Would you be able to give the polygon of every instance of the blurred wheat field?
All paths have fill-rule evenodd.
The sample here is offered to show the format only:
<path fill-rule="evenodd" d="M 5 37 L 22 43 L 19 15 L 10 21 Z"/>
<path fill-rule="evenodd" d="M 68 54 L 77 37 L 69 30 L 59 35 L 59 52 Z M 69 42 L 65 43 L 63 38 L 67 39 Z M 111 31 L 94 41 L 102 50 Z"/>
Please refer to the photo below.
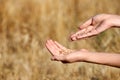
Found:
<path fill-rule="evenodd" d="M 90 17 L 101 13 L 107 13 L 116 14 L 120 15 L 120 9 L 119 11 L 120 5 L 119 6 L 120 1 L 118 0 L 65 0 L 0 0 L 0 80 L 120 80 L 120 69 L 108 66 L 88 63 L 83 63 L 63 64 L 59 62 L 52 62 L 50 59 L 51 56 L 44 46 L 46 40 L 50 38 L 57 41 L 62 44 L 68 48 L 74 49 L 78 49 L 85 48 L 92 51 L 96 51 L 113 52 L 120 53 L 120 29 L 112 29 L 100 34 L 98 36 L 87 39 L 81 40 L 74 42 L 69 42 L 69 35 L 74 32 L 77 31 L 77 27 Z"/>

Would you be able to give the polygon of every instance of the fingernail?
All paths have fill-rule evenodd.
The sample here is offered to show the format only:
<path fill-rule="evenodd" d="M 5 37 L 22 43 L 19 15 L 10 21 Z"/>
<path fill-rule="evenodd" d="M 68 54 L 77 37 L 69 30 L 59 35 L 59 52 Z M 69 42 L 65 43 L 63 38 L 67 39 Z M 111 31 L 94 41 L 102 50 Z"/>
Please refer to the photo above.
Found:
<path fill-rule="evenodd" d="M 75 38 L 79 39 L 82 37 L 78 36 Z"/>
<path fill-rule="evenodd" d="M 71 38 L 74 42 L 76 39 L 76 37 Z"/>

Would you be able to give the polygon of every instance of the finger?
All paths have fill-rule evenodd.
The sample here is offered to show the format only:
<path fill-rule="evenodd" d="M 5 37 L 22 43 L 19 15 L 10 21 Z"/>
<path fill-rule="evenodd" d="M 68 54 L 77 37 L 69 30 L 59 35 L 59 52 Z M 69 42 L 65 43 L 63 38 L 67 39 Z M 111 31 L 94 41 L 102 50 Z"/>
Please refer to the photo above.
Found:
<path fill-rule="evenodd" d="M 76 38 L 80 38 L 78 39 L 83 38 L 94 36 L 104 31 L 109 28 L 109 25 L 104 22 L 103 22 L 99 24 L 98 24 L 95 26 L 91 26 L 91 28 L 86 32 L 88 33 L 81 35 L 83 36 L 79 36 Z"/>
<path fill-rule="evenodd" d="M 54 55 L 52 51 L 50 49 L 48 44 L 46 43 L 45 45 L 47 49 L 51 54 L 52 55 Z"/>
<path fill-rule="evenodd" d="M 80 30 L 81 29 L 88 27 L 90 25 L 94 25 L 101 22 L 110 16 L 105 14 L 99 14 L 101 15 L 97 15 L 91 18 L 85 22 L 80 26 Z"/>
<path fill-rule="evenodd" d="M 74 35 L 73 33 L 70 37 L 71 41 L 75 41 L 76 39 L 75 33 Z"/>
<path fill-rule="evenodd" d="M 55 55 L 59 53 L 59 49 L 58 51 L 55 46 L 52 44 L 51 45 L 51 40 L 49 40 L 48 45 L 49 45 L 49 49 L 51 49 L 51 50 L 54 54 Z"/>
<path fill-rule="evenodd" d="M 60 48 L 62 50 L 66 50 L 68 48 L 66 48 L 60 44 L 56 41 L 53 42 L 57 45 L 55 46 L 59 46 L 57 47 Z"/>
<path fill-rule="evenodd" d="M 77 36 L 79 36 L 83 34 L 84 34 L 86 29 L 82 29 L 84 30 L 81 30 L 72 35 L 71 36 L 71 40 L 73 41 L 77 40 Z"/>
<path fill-rule="evenodd" d="M 61 51 L 61 49 L 53 42 L 55 41 L 50 40 L 50 43 L 56 50 Z"/>
<path fill-rule="evenodd" d="M 69 37 L 69 41 L 73 41 L 71 36 L 75 34 L 73 33 L 71 33 Z"/>
<path fill-rule="evenodd" d="M 88 26 L 83 34 L 85 34 L 92 31 L 94 28 L 95 30 L 95 26 Z"/>
<path fill-rule="evenodd" d="M 94 26 L 90 26 L 86 28 L 81 31 L 79 31 L 75 34 L 72 36 L 71 35 L 72 40 L 76 40 L 78 36 L 80 36 L 89 32 L 94 29 Z"/>
<path fill-rule="evenodd" d="M 93 31 L 87 33 L 80 36 L 77 36 L 77 39 L 80 39 L 90 37 L 97 35 L 99 33 L 95 30 L 91 30 Z"/>
<path fill-rule="evenodd" d="M 83 24 L 78 28 L 83 29 L 91 25 L 92 21 L 92 18 L 91 18 L 85 22 L 83 23 L 85 24 Z"/>
<path fill-rule="evenodd" d="M 46 47 L 51 54 L 53 55 L 57 55 L 58 54 L 58 50 L 57 52 L 56 49 L 50 44 L 49 39 L 46 43 Z"/>
<path fill-rule="evenodd" d="M 55 56 L 54 55 L 53 60 L 58 61 L 64 61 L 65 60 L 65 56 L 63 55 L 57 55 L 59 56 Z"/>
<path fill-rule="evenodd" d="M 105 28 L 105 26 L 103 27 L 102 26 L 99 26 L 100 24 L 97 24 L 96 26 L 90 26 L 86 28 L 86 31 L 82 34 L 76 37 L 76 39 L 87 38 L 88 37 L 94 36 L 97 35 L 98 33 L 100 33 L 100 29 L 97 28 L 101 28 L 102 31 L 102 28 Z M 99 26 L 99 27 L 98 26 Z"/>
<path fill-rule="evenodd" d="M 55 53 L 51 47 L 50 48 L 49 44 L 46 43 L 46 47 L 51 54 L 52 55 L 54 56 L 55 54 L 53 53 Z"/>
<path fill-rule="evenodd" d="M 83 30 L 80 30 L 75 33 L 71 35 L 71 38 L 77 36 L 79 34 L 80 34 L 84 33 L 86 29 L 81 29 Z"/>
<path fill-rule="evenodd" d="M 75 40 L 79 40 L 79 39 L 86 38 L 86 37 L 89 37 L 93 35 L 94 36 L 94 33 L 91 30 L 93 29 L 89 29 L 85 32 L 82 34 L 77 35 L 71 38 L 71 40 L 75 41 Z M 91 31 L 91 32 L 90 32 Z"/>
<path fill-rule="evenodd" d="M 62 61 L 63 59 L 62 58 L 58 56 L 55 56 L 50 59 L 53 61 Z"/>

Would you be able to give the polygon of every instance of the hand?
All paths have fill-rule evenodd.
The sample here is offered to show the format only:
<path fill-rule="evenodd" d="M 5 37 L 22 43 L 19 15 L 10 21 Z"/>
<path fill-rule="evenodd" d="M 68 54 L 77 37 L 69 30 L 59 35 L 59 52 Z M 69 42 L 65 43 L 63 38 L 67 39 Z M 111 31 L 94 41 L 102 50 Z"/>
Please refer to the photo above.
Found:
<path fill-rule="evenodd" d="M 104 14 L 99 14 L 101 15 L 97 15 L 91 18 L 79 27 L 81 29 L 79 31 L 72 35 L 71 36 L 71 40 L 75 41 L 73 40 L 79 40 L 80 39 L 89 37 L 94 36 L 110 28 L 114 26 L 120 26 L 120 16 L 116 15 Z"/>
<path fill-rule="evenodd" d="M 84 60 L 83 55 L 83 53 L 88 52 L 84 49 L 80 50 L 81 51 L 77 51 L 69 49 L 68 49 L 61 45 L 57 42 L 52 40 L 47 40 L 46 44 L 46 48 L 48 49 L 52 56 L 52 60 L 56 61 L 60 61 L 64 63 L 67 63 L 65 62 L 69 63 L 73 62 L 82 61 Z"/>
<path fill-rule="evenodd" d="M 57 42 L 56 41 L 48 40 L 47 39 L 46 46 L 47 48 L 50 52 L 52 56 L 52 60 L 56 61 L 60 61 L 64 63 L 80 62 L 87 62 L 99 64 L 107 65 L 111 66 L 120 67 L 120 54 L 113 54 L 101 52 L 102 53 L 95 52 L 91 52 L 87 51 L 84 49 L 83 49 L 79 51 L 71 50 L 64 47 Z"/>

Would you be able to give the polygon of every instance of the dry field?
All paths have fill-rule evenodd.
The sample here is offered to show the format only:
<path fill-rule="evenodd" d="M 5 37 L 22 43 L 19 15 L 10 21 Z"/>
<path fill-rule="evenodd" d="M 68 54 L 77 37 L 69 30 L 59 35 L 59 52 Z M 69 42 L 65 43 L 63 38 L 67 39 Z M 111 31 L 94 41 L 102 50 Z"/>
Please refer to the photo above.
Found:
<path fill-rule="evenodd" d="M 0 80 L 120 80 L 120 69 L 118 68 L 102 65 L 87 63 L 83 63 L 63 64 L 59 62 L 54 62 L 50 60 L 51 55 L 49 53 L 46 49 L 44 45 L 46 40 L 50 38 L 57 41 L 67 47 L 73 49 L 78 49 L 85 48 L 92 51 L 96 51 L 113 52 L 120 53 L 120 29 L 114 29 L 108 30 L 95 37 L 74 42 L 70 42 L 69 39 L 69 35 L 77 30 L 78 25 L 79 25 L 92 16 L 102 13 L 107 13 L 116 14 L 120 15 L 120 0 L 0 0 Z"/>

